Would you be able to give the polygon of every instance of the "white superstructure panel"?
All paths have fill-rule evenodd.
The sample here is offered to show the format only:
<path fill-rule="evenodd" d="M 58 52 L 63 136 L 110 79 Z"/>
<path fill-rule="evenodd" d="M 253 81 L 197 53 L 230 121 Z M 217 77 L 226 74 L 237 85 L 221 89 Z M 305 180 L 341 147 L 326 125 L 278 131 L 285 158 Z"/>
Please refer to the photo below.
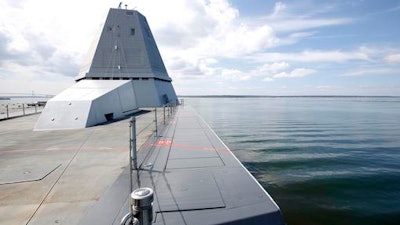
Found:
<path fill-rule="evenodd" d="M 43 111 L 36 125 L 35 130 L 70 129 L 83 128 L 106 122 L 116 118 L 120 118 L 137 110 L 136 99 L 133 88 L 132 81 L 128 80 L 82 80 L 50 100 Z"/>

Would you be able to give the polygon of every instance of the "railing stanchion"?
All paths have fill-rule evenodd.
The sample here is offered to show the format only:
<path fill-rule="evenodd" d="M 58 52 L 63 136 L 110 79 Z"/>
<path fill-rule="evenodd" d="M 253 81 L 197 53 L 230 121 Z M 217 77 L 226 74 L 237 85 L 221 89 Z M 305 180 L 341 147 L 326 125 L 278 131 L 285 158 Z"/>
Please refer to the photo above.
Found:
<path fill-rule="evenodd" d="M 137 161 L 136 136 L 136 119 L 134 116 L 131 118 L 130 125 L 130 157 L 131 161 L 132 169 L 137 170 Z"/>
<path fill-rule="evenodd" d="M 163 122 L 164 126 L 166 123 L 165 110 L 165 105 L 163 105 Z"/>
<path fill-rule="evenodd" d="M 154 118 L 155 126 L 155 137 L 159 136 L 158 135 L 157 119 L 157 108 L 155 108 L 155 120 Z"/>

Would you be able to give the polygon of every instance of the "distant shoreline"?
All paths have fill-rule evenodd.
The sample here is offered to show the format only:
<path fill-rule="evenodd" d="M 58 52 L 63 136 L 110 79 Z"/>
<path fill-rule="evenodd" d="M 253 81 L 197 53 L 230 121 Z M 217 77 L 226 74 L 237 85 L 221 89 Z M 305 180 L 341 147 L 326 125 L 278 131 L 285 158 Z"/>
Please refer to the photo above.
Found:
<path fill-rule="evenodd" d="M 372 98 L 370 97 L 377 98 L 399 98 L 400 96 L 375 96 L 345 95 L 178 95 L 179 98 L 185 97 L 186 98 L 356 98 Z"/>
<path fill-rule="evenodd" d="M 55 96 L 51 95 L 35 95 L 31 96 L 33 95 L 29 96 L 13 96 L 7 95 L 1 96 L 0 94 L 0 100 L 9 100 L 13 98 L 51 98 Z"/>

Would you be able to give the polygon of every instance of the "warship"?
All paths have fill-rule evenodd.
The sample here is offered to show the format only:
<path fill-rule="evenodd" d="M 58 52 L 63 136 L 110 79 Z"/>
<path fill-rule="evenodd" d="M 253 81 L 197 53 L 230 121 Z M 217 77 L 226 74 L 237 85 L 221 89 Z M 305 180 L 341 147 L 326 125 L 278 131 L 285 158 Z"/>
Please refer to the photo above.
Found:
<path fill-rule="evenodd" d="M 194 109 L 179 102 L 149 26 L 145 17 L 138 11 L 119 7 L 110 9 L 104 25 L 95 40 L 73 86 L 62 92 L 48 101 L 42 113 L 0 121 L 0 224 L 78 224 L 82 225 L 147 224 L 196 224 L 200 225 L 215 224 L 285 224 L 282 214 L 277 204 Z"/>

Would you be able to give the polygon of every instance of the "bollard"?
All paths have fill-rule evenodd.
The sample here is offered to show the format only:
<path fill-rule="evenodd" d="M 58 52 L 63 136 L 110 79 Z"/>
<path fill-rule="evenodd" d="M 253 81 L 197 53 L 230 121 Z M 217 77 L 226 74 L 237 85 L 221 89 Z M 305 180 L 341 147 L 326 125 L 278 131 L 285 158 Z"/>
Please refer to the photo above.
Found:
<path fill-rule="evenodd" d="M 127 213 L 121 220 L 120 225 L 139 225 L 139 220 L 134 217 L 133 217 L 132 213 Z"/>
<path fill-rule="evenodd" d="M 6 108 L 6 118 L 9 118 L 9 106 L 7 103 Z"/>
<path fill-rule="evenodd" d="M 24 103 L 22 104 L 23 108 L 23 115 L 25 115 L 25 107 Z"/>
<path fill-rule="evenodd" d="M 143 187 L 144 188 L 139 188 L 132 192 L 131 195 L 131 203 L 132 213 L 133 217 L 137 218 L 139 222 L 140 225 L 148 225 L 152 224 L 153 217 L 153 213 L 152 204 L 154 197 L 153 198 L 154 193 L 152 189 L 151 188 Z"/>
<path fill-rule="evenodd" d="M 37 113 L 37 108 L 38 104 L 35 104 L 35 113 Z"/>

